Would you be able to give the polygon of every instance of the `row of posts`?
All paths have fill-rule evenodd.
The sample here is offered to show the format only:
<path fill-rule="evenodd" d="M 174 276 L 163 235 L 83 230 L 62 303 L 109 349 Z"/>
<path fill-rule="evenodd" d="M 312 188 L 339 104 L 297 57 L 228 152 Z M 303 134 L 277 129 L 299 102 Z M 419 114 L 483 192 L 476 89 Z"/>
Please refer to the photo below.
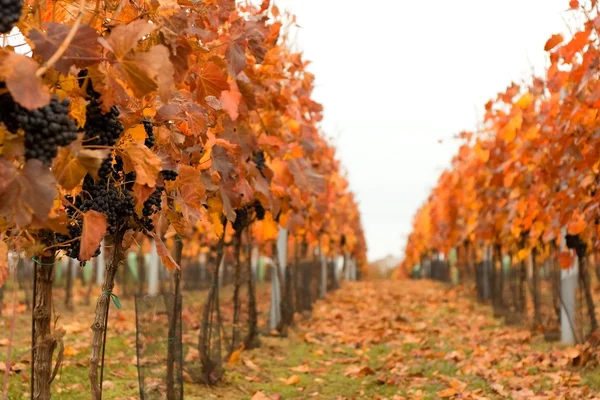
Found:
<path fill-rule="evenodd" d="M 564 227 L 561 233 L 563 239 L 560 245 L 560 252 L 570 252 L 573 263 L 567 268 L 561 268 L 560 277 L 560 334 L 561 342 L 572 346 L 577 343 L 576 328 L 576 299 L 579 283 L 579 260 L 574 250 L 567 248 L 565 238 L 567 231 Z M 456 264 L 456 251 L 452 250 L 447 257 L 442 253 L 436 253 L 432 259 L 426 258 L 414 271 L 414 278 L 423 277 L 457 284 L 459 280 Z M 493 264 L 492 253 L 492 246 L 488 246 L 484 252 L 481 273 L 481 289 L 480 298 L 489 299 L 491 294 L 490 281 L 490 270 Z M 531 253 L 528 261 L 531 266 Z"/>

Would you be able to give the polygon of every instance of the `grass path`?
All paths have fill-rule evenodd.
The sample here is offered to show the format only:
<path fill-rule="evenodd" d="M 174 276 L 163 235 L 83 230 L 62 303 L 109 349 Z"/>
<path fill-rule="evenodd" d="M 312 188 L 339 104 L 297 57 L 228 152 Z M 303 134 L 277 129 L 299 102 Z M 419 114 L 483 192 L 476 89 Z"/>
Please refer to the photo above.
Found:
<path fill-rule="evenodd" d="M 572 367 L 583 354 L 581 349 L 549 344 L 526 330 L 504 326 L 501 321 L 492 318 L 489 307 L 477 304 L 459 288 L 451 289 L 436 283 L 421 281 L 377 282 L 344 283 L 343 288 L 316 303 L 311 318 L 297 317 L 296 325 L 287 338 L 263 337 L 261 349 L 243 352 L 237 361 L 226 367 L 226 375 L 216 387 L 210 388 L 185 380 L 185 399 L 428 399 L 449 398 L 472 399 L 600 399 L 600 372 L 592 361 L 584 367 Z M 138 399 L 138 385 L 135 352 L 135 322 L 133 301 L 122 298 L 123 310 L 111 312 L 104 399 Z M 78 306 L 74 314 L 58 309 L 59 323 L 65 330 L 65 360 L 53 387 L 55 399 L 88 399 L 87 367 L 89 363 L 90 307 Z M 22 312 L 15 317 L 16 327 L 14 353 L 18 362 L 9 378 L 9 399 L 21 399 L 29 393 L 28 350 L 29 346 L 28 313 Z M 187 296 L 184 311 L 184 351 L 188 366 L 197 363 L 197 322 L 205 293 L 198 292 Z M 0 318 L 0 371 L 6 356 L 9 315 Z M 268 285 L 259 288 L 260 320 L 264 331 L 269 295 Z M 223 295 L 225 316 L 231 307 L 226 290 Z"/>

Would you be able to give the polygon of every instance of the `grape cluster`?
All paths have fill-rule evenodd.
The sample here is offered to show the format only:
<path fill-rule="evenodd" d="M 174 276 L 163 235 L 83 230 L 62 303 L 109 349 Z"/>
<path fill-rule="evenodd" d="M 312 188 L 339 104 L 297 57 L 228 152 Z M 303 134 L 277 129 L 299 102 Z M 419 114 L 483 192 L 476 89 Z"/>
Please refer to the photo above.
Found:
<path fill-rule="evenodd" d="M 162 202 L 161 198 L 164 188 L 157 186 L 155 190 L 144 203 L 142 211 L 143 217 L 141 222 L 143 227 L 146 231 L 150 231 L 154 230 L 153 220 L 149 217 L 162 209 Z"/>
<path fill-rule="evenodd" d="M 242 208 L 235 211 L 236 215 L 236 219 L 233 223 L 233 227 L 235 231 L 239 233 L 240 232 L 247 226 L 250 221 L 249 220 L 249 216 L 248 209 L 246 208 Z"/>
<path fill-rule="evenodd" d="M 24 130 L 25 159 L 38 159 L 46 165 L 50 165 L 57 154 L 59 146 L 66 146 L 76 139 L 77 128 L 74 122 L 69 116 L 69 108 L 70 102 L 67 98 L 61 101 L 55 96 L 48 105 L 30 111 L 15 103 L 9 93 L 1 95 L 0 104 L 0 118 L 10 132 L 17 133 L 19 128 Z"/>
<path fill-rule="evenodd" d="M 146 147 L 151 148 L 154 146 L 155 142 L 155 137 L 153 131 L 153 125 L 150 121 L 146 120 L 142 121 L 147 137 L 144 143 Z"/>
<path fill-rule="evenodd" d="M 266 160 L 265 158 L 264 151 L 261 149 L 254 151 L 252 156 L 252 160 L 255 164 L 257 168 L 261 173 L 261 175 L 264 168 L 265 168 L 265 164 Z"/>
<path fill-rule="evenodd" d="M 91 79 L 87 79 L 87 83 L 86 92 L 89 98 L 89 102 L 86 108 L 86 121 L 83 129 L 85 130 L 84 140 L 84 144 L 89 145 L 114 146 L 124 130 L 124 126 L 118 118 L 120 113 L 116 106 L 112 106 L 108 112 L 104 113 L 101 109 L 100 93 L 96 92 L 93 88 Z M 80 87 L 86 82 L 87 70 L 84 69 L 78 73 Z"/>
<path fill-rule="evenodd" d="M 93 210 L 103 213 L 107 216 L 108 232 L 114 234 L 123 222 L 134 213 L 134 205 L 133 196 L 127 191 L 120 191 L 116 186 L 109 184 L 105 179 L 100 179 L 96 181 L 88 174 L 84 179 L 82 190 L 82 195 L 77 198 L 75 204 L 82 212 Z"/>
<path fill-rule="evenodd" d="M 0 33 L 4 34 L 10 32 L 15 24 L 20 19 L 22 11 L 23 5 L 22 0 L 0 0 Z"/>
<path fill-rule="evenodd" d="M 176 171 L 172 170 L 162 170 L 161 173 L 165 181 L 173 181 L 177 179 L 178 174 Z"/>

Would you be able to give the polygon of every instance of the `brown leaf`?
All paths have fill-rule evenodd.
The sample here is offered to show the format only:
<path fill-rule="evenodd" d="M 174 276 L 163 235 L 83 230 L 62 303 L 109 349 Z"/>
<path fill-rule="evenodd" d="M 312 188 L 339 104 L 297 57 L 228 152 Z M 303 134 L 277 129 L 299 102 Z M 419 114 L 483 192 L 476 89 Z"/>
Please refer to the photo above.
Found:
<path fill-rule="evenodd" d="M 1 168 L 6 165 L 0 162 L 0 176 L 4 179 L 5 175 L 9 184 L 3 189 L 0 186 L 0 214 L 11 219 L 20 227 L 24 227 L 31 223 L 34 216 L 40 222 L 44 222 L 48 220 L 48 215 L 52 207 L 54 199 L 57 194 L 56 181 L 49 168 L 44 165 L 37 159 L 32 159 L 27 161 L 23 169 L 18 172 L 9 168 Z"/>
<path fill-rule="evenodd" d="M 118 61 L 122 61 L 127 54 L 136 47 L 139 41 L 145 36 L 156 30 L 156 25 L 150 23 L 144 19 L 138 19 L 126 25 L 120 25 L 112 29 L 109 39 L 100 39 L 101 43 L 114 54 Z"/>
<path fill-rule="evenodd" d="M 162 162 L 159 156 L 146 147 L 143 143 L 137 142 L 126 142 L 119 150 L 122 154 L 125 172 L 136 171 L 136 183 L 142 185 L 146 185 L 151 187 L 155 187 L 158 176 L 162 168 Z"/>
<path fill-rule="evenodd" d="M 271 398 L 265 395 L 262 391 L 258 391 L 252 396 L 251 400 L 271 400 Z"/>
<path fill-rule="evenodd" d="M 94 28 L 84 24 L 79 26 L 74 36 L 60 59 L 54 64 L 54 68 L 64 75 L 67 75 L 71 66 L 75 65 L 82 68 L 96 63 L 101 50 L 101 46 L 98 40 L 99 36 Z M 71 26 L 52 22 L 44 24 L 45 31 L 35 30 L 30 31 L 29 38 L 34 44 L 34 54 L 40 56 L 45 62 L 54 55 L 65 40 L 71 29 Z"/>
<path fill-rule="evenodd" d="M 122 60 L 120 64 L 129 85 L 133 91 L 136 97 L 142 97 L 158 89 L 162 100 L 165 102 L 169 100 L 171 95 L 171 90 L 174 84 L 174 71 L 173 66 L 169 58 L 169 51 L 164 45 L 156 45 L 146 52 L 135 52 L 128 55 Z"/>
<path fill-rule="evenodd" d="M 108 227 L 106 217 L 103 213 L 98 212 L 94 210 L 90 210 L 84 213 L 83 220 L 82 236 L 81 241 L 79 257 L 80 261 L 87 261 L 93 257 L 101 242 L 105 234 Z"/>
<path fill-rule="evenodd" d="M 246 65 L 245 48 L 246 50 L 246 41 L 242 39 L 239 39 L 232 42 L 226 51 L 225 56 L 228 62 L 229 69 L 231 73 L 231 75 L 235 77 L 238 73 L 242 71 Z"/>
<path fill-rule="evenodd" d="M 155 240 L 157 252 L 163 264 L 167 270 L 172 271 L 180 268 L 179 266 L 172 257 L 168 250 L 160 238 L 156 233 L 152 233 Z"/>
<path fill-rule="evenodd" d="M 196 98 L 199 103 L 204 103 L 207 96 L 213 96 L 218 99 L 223 91 L 228 90 L 229 86 L 226 75 L 221 68 L 214 63 L 209 61 L 204 64 L 198 73 L 198 77 L 196 83 Z"/>
<path fill-rule="evenodd" d="M 30 57 L 12 52 L 2 51 L 0 54 L 0 79 L 4 80 L 7 88 L 15 101 L 25 108 L 31 110 L 45 106 L 50 102 L 51 96 L 46 85 L 43 84 L 42 79 L 36 76 L 36 72 L 40 65 Z"/>

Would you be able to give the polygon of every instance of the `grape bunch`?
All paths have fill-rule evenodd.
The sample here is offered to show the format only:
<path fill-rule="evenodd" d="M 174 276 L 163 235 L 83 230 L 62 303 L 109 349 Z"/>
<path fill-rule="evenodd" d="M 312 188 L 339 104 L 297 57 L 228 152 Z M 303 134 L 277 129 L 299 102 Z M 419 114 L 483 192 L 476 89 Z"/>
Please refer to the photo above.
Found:
<path fill-rule="evenodd" d="M 147 136 L 144 143 L 146 147 L 151 148 L 154 146 L 155 142 L 155 137 L 153 131 L 153 123 L 147 120 L 143 120 L 142 122 Z"/>
<path fill-rule="evenodd" d="M 142 213 L 143 215 L 141 223 L 144 230 L 150 231 L 154 230 L 153 220 L 149 217 L 162 209 L 162 201 L 161 199 L 164 188 L 157 186 L 155 190 L 144 203 L 143 206 Z"/>
<path fill-rule="evenodd" d="M 173 181 L 177 179 L 178 174 L 176 171 L 172 170 L 162 170 L 161 173 L 165 181 Z"/>
<path fill-rule="evenodd" d="M 236 232 L 239 233 L 249 224 L 250 220 L 250 215 L 247 208 L 242 208 L 235 210 L 236 215 L 236 219 L 233 223 L 233 227 Z"/>
<path fill-rule="evenodd" d="M 48 105 L 34 110 L 28 110 L 17 104 L 8 93 L 1 95 L 0 104 L 0 118 L 10 132 L 17 133 L 18 129 L 22 129 L 24 133 L 25 156 L 26 160 L 33 159 L 38 159 L 44 164 L 49 166 L 57 154 L 59 146 L 66 146 L 76 139 L 77 129 L 75 123 L 69 116 L 69 107 L 70 103 L 69 99 L 59 100 L 55 95 Z"/>
<path fill-rule="evenodd" d="M 10 32 L 15 24 L 15 23 L 19 21 L 22 12 L 23 4 L 22 0 L 0 0 L 0 33 L 4 34 Z"/>
<path fill-rule="evenodd" d="M 108 112 L 104 113 L 101 108 L 100 93 L 96 92 L 93 87 L 92 81 L 88 77 L 87 81 L 86 92 L 89 98 L 89 102 L 86 108 L 86 121 L 83 129 L 85 130 L 84 141 L 84 145 L 114 146 L 121 135 L 124 129 L 123 125 L 119 119 L 120 112 L 116 106 L 112 106 Z M 87 75 L 87 70 L 84 69 L 78 73 L 80 87 L 84 85 Z"/>

